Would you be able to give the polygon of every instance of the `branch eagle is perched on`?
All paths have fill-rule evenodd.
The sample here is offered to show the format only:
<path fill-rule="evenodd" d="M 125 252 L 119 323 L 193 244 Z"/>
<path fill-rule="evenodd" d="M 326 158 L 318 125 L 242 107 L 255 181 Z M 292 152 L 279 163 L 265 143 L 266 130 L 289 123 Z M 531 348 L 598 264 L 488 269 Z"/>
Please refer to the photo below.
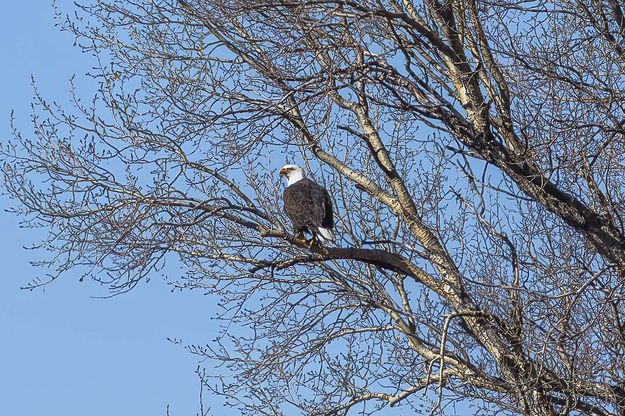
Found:
<path fill-rule="evenodd" d="M 298 165 L 287 164 L 280 169 L 279 174 L 287 178 L 287 186 L 283 192 L 284 208 L 293 225 L 294 231 L 298 234 L 303 236 L 304 232 L 312 233 L 313 238 L 325 243 L 335 242 L 336 238 L 332 232 L 334 225 L 332 202 L 326 189 L 315 182 L 305 177 L 302 169 Z"/>

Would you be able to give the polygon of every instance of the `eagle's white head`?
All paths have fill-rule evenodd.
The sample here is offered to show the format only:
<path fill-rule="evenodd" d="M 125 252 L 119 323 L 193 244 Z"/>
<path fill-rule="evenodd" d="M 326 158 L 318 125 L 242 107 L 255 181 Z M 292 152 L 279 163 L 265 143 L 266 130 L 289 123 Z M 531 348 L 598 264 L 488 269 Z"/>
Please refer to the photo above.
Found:
<path fill-rule="evenodd" d="M 292 164 L 287 164 L 282 167 L 279 172 L 280 176 L 285 176 L 287 180 L 287 187 L 295 183 L 304 178 L 304 174 L 303 170 L 299 166 Z"/>

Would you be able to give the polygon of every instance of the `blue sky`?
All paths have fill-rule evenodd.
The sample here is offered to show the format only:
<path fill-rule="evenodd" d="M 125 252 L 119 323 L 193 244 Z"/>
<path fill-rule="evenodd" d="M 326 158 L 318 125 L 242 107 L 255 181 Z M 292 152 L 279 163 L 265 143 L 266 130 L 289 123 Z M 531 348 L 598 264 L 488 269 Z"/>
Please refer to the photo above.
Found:
<path fill-rule="evenodd" d="M 0 281 L 0 394 L 2 415 L 164 415 L 168 403 L 171 415 L 195 415 L 198 409 L 199 381 L 194 373 L 198 360 L 182 348 L 167 341 L 166 337 L 175 337 L 187 342 L 203 342 L 211 339 L 212 299 L 197 293 L 173 293 L 158 277 L 137 287 L 130 293 L 110 299 L 94 298 L 107 294 L 106 289 L 90 282 L 79 283 L 77 274 L 69 273 L 43 290 L 30 292 L 18 289 L 42 271 L 29 265 L 29 261 L 37 258 L 37 253 L 22 248 L 36 242 L 41 231 L 20 229 L 14 216 L 0 212 L 0 259 L 3 266 Z M 90 59 L 72 46 L 73 38 L 54 27 L 54 13 L 49 0 L 24 2 L 4 2 L 0 28 L 0 51 L 2 55 L 0 70 L 0 140 L 4 142 L 10 136 L 9 114 L 14 109 L 18 127 L 25 132 L 30 132 L 31 74 L 45 97 L 63 102 L 67 98 L 69 77 L 76 73 L 78 85 L 90 92 L 89 79 L 83 76 L 92 65 Z M 10 201 L 0 196 L 0 208 L 4 211 Z M 61 8 L 72 4 L 69 0 L 58 1 Z M 217 414 L 229 414 L 213 407 Z"/>

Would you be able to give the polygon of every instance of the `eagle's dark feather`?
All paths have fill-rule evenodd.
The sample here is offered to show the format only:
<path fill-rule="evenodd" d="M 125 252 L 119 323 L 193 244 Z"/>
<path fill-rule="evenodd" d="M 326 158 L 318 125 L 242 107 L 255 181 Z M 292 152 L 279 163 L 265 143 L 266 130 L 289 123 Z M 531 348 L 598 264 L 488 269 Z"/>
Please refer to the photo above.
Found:
<path fill-rule="evenodd" d="M 319 227 L 325 228 L 329 230 L 333 229 L 334 223 L 331 199 L 326 189 L 306 177 L 296 182 L 285 188 L 283 195 L 285 211 L 292 222 L 295 232 L 299 233 L 308 232 L 316 235 L 320 234 L 318 230 Z"/>

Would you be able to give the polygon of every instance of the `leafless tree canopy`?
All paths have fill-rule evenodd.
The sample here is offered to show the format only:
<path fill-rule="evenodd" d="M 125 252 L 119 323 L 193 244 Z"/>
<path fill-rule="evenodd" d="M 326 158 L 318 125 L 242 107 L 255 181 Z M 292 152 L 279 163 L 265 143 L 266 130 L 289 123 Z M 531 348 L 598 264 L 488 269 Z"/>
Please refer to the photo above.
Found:
<path fill-rule="evenodd" d="M 2 149 L 4 185 L 27 224 L 50 230 L 41 264 L 49 268 L 49 281 L 73 267 L 108 285 L 113 293 L 127 291 L 170 261 L 184 264 L 185 274 L 173 285 L 220 295 L 223 329 L 208 346 L 188 346 L 193 352 L 224 363 L 222 379 L 202 375 L 206 390 L 224 397 L 244 415 L 270 415 L 372 413 L 392 405 L 410 412 L 452 413 L 455 402 L 471 403 L 476 414 L 625 414 L 625 3 L 621 0 L 534 1 L 494 0 L 259 1 L 255 0 L 93 0 L 63 22 L 99 64 L 92 72 L 102 86 L 92 101 L 82 101 L 76 92 L 73 107 L 60 107 L 38 96 L 34 108 L 34 134 L 19 132 Z M 300 163 L 334 195 L 337 246 L 311 246 L 294 236 L 283 213 L 277 168 L 288 161 Z"/>

